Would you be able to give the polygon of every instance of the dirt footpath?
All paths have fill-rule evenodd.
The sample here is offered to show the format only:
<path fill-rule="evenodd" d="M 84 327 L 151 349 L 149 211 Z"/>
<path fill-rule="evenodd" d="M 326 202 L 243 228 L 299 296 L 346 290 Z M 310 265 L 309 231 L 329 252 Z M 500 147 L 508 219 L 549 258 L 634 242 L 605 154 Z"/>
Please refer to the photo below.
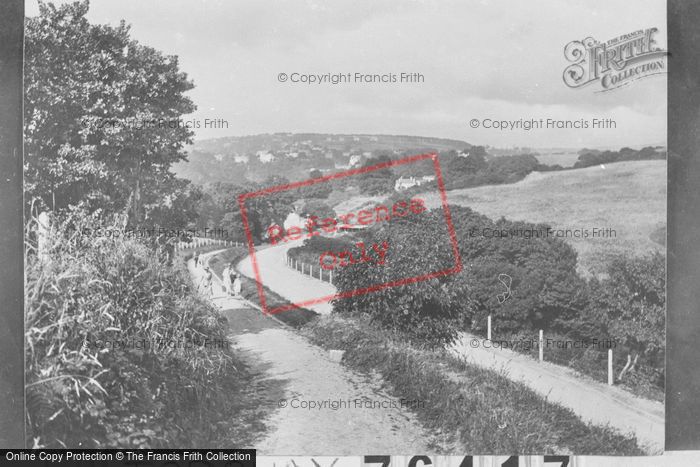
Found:
<path fill-rule="evenodd" d="M 351 371 L 338 362 L 331 359 L 329 353 L 311 344 L 288 327 L 263 314 L 247 301 L 223 297 L 219 279 L 215 275 L 213 303 L 220 307 L 230 323 L 230 337 L 235 351 L 258 377 L 259 387 L 266 389 L 259 394 L 260 413 L 265 414 L 266 433 L 258 439 L 253 447 L 262 455 L 356 455 L 359 446 L 363 452 L 402 454 L 437 452 L 431 445 L 432 437 L 424 430 L 411 412 L 401 406 L 400 400 L 387 394 L 381 387 L 381 381 Z M 195 269 L 191 260 L 187 266 L 196 284 L 204 271 L 201 267 Z M 219 252 L 212 252 L 201 256 L 204 261 Z"/>

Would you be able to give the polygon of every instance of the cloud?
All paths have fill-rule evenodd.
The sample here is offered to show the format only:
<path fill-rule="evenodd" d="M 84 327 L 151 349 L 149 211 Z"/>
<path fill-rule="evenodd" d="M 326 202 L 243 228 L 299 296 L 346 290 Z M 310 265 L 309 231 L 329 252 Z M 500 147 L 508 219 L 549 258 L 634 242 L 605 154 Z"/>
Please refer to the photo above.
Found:
<path fill-rule="evenodd" d="M 567 64 L 562 51 L 568 42 L 590 36 L 604 40 L 639 29 L 658 26 L 659 45 L 665 46 L 665 1 L 638 0 L 632 8 L 627 0 L 575 1 L 546 0 L 521 2 L 438 0 L 412 1 L 371 0 L 323 2 L 319 0 L 165 1 L 92 1 L 90 16 L 93 21 L 115 23 L 122 17 L 132 24 L 134 37 L 163 51 L 179 55 L 181 65 L 198 87 L 190 93 L 201 110 L 197 117 L 226 118 L 231 124 L 227 134 L 285 131 L 399 133 L 453 137 L 479 144 L 506 145 L 561 145 L 567 138 L 586 139 L 585 144 L 631 145 L 666 139 L 666 77 L 648 78 L 618 91 L 595 94 L 591 88 L 571 89 L 563 85 L 562 74 Z M 574 135 L 545 133 L 499 134 L 470 130 L 469 119 L 490 114 L 500 118 L 519 118 L 534 115 L 577 118 L 598 115 L 620 117 L 624 129 L 605 134 L 581 132 Z M 426 83 L 414 85 L 373 85 L 305 86 L 277 82 L 278 73 L 383 73 L 422 72 Z M 198 138 L 225 136 L 221 130 L 201 131 Z"/>

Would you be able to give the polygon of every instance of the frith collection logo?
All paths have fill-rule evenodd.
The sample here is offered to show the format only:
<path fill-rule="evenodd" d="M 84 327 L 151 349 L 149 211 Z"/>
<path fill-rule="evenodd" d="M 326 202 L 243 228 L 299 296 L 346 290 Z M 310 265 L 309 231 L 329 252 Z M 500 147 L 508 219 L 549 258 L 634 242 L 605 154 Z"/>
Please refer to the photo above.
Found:
<path fill-rule="evenodd" d="M 572 41 L 565 46 L 564 55 L 571 64 L 564 70 L 563 77 L 564 83 L 571 88 L 580 88 L 595 82 L 599 82 L 602 88 L 599 92 L 609 91 L 627 85 L 636 80 L 650 76 L 667 72 L 667 51 L 658 47 L 654 36 L 658 32 L 657 28 L 643 29 L 611 39 L 606 42 L 600 42 L 591 37 L 581 40 Z"/>

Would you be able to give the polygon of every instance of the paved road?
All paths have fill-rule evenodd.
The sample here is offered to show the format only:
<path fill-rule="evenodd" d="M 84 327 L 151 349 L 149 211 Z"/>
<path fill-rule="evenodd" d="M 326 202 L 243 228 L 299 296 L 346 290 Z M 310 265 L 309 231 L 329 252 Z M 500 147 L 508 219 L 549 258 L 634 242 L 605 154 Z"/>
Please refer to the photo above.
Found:
<path fill-rule="evenodd" d="M 634 433 L 640 442 L 650 452 L 662 452 L 664 443 L 664 407 L 662 403 L 637 397 L 617 387 L 610 387 L 577 374 L 568 368 L 548 363 L 541 363 L 525 355 L 508 350 L 479 347 L 473 349 L 469 343 L 475 337 L 465 333 L 457 344 L 450 349 L 456 355 L 480 366 L 505 371 L 509 378 L 523 383 L 548 399 L 571 409 L 583 419 L 598 424 L 609 424 L 620 431 Z M 264 264 L 265 285 L 290 300 L 300 296 L 316 296 L 335 293 L 334 286 L 302 275 L 286 266 L 284 258 L 288 246 L 282 245 L 265 249 L 258 254 Z M 247 258 L 239 264 L 244 269 L 251 261 Z"/>
<path fill-rule="evenodd" d="M 257 250 L 256 255 L 262 283 L 293 303 L 300 303 L 307 300 L 311 300 L 326 296 L 336 294 L 336 288 L 330 284 L 310 277 L 286 266 L 286 253 L 288 249 L 301 245 L 304 241 L 300 240 L 286 243 L 275 247 Z M 238 263 L 237 268 L 241 273 L 251 278 L 255 277 L 250 257 L 246 257 Z M 333 308 L 329 302 L 303 306 L 320 314 L 329 314 Z M 274 287 L 269 286 L 274 283 Z"/>
<path fill-rule="evenodd" d="M 291 329 L 272 318 L 265 316 L 251 303 L 222 296 L 219 278 L 215 276 L 215 296 L 212 301 L 219 307 L 230 322 L 229 335 L 235 351 L 257 376 L 257 384 L 268 389 L 259 393 L 260 411 L 269 413 L 265 420 L 266 432 L 254 445 L 260 455 L 356 455 L 360 446 L 363 452 L 408 454 L 430 452 L 431 435 L 424 430 L 411 412 L 401 408 L 399 399 L 389 396 L 381 387 L 381 379 L 357 374 L 330 358 L 329 353 L 310 343 Z M 192 260 L 187 265 L 193 279 L 197 284 L 203 272 L 201 267 L 195 269 Z M 326 407 L 309 409 L 300 407 L 312 402 Z M 204 262 L 221 250 L 201 255 Z"/>

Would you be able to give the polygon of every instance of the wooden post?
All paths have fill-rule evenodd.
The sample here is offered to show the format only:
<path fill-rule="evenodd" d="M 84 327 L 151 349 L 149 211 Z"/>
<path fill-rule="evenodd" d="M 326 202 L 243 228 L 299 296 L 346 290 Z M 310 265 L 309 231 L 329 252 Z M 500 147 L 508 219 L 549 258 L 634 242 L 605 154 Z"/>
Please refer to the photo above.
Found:
<path fill-rule="evenodd" d="M 543 331 L 541 328 L 539 331 L 539 361 L 542 362 L 543 360 Z"/>
<path fill-rule="evenodd" d="M 319 265 L 319 280 L 323 281 L 321 280 L 323 280 L 322 277 L 322 269 Z"/>
<path fill-rule="evenodd" d="M 614 380 L 613 369 L 613 350 L 609 348 L 608 353 L 608 385 L 613 385 Z"/>
<path fill-rule="evenodd" d="M 332 286 L 333 282 L 333 274 L 331 269 L 329 272 L 329 282 Z"/>
<path fill-rule="evenodd" d="M 490 340 L 491 340 L 492 334 L 492 322 L 491 315 L 488 316 L 487 325 L 487 339 Z"/>

